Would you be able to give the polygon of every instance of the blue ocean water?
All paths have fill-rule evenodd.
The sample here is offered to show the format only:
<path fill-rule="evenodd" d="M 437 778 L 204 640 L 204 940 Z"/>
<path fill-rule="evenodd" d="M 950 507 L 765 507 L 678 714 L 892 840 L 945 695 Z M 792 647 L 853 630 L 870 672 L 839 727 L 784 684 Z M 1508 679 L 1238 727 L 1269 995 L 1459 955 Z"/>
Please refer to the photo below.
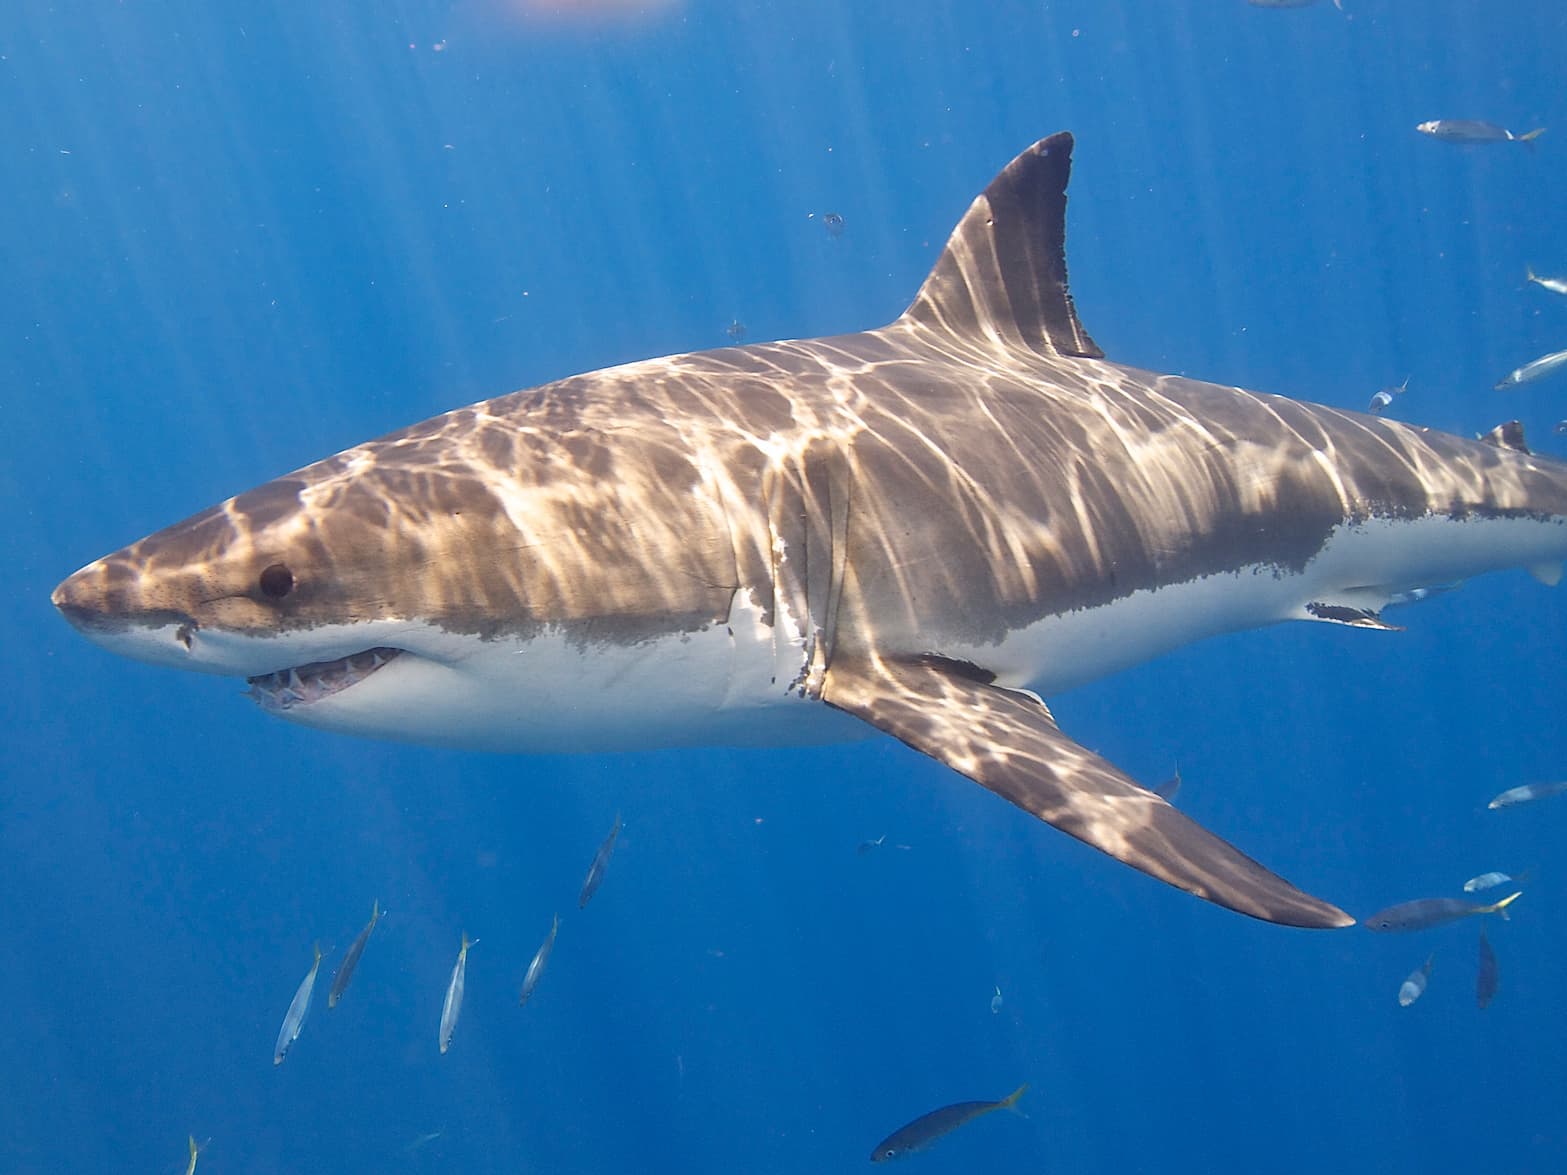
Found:
<path fill-rule="evenodd" d="M 353 741 L 269 719 L 227 682 L 118 660 L 75 636 L 48 604 L 54 583 L 96 556 L 278 473 L 464 401 L 647 355 L 722 345 L 734 320 L 755 340 L 861 330 L 900 312 L 970 199 L 1018 149 L 1059 128 L 1077 133 L 1068 248 L 1079 313 L 1114 360 L 1360 409 L 1377 388 L 1410 377 L 1395 416 L 1470 434 L 1517 415 L 1539 449 L 1567 453 L 1563 380 L 1495 393 L 1500 375 L 1567 342 L 1567 301 L 1522 282 L 1526 267 L 1567 274 L 1567 115 L 1559 82 L 1567 13 L 1551 1 L 1353 0 L 1281 12 L 1230 0 L 1092 0 L 1023 4 L 674 3 L 580 21 L 533 18 L 501 0 L 341 5 L 260 2 L 68 5 L 18 0 L 0 27 L 0 220 L 6 672 L 0 766 L 0 1000 L 9 1024 L 0 1171 L 182 1171 L 191 1132 L 204 1172 L 855 1171 L 878 1139 L 927 1108 L 1030 1086 L 1019 1116 L 994 1114 L 911 1161 L 926 1170 L 1558 1172 L 1567 1160 L 1567 1056 L 1562 1049 L 1567 803 L 1487 813 L 1495 791 L 1563 774 L 1563 598 L 1512 572 L 1407 609 L 1399 635 L 1300 624 L 1222 638 L 1051 700 L 1064 729 L 1146 781 L 1182 770 L 1184 809 L 1284 875 L 1360 914 L 1495 869 L 1534 871 L 1510 924 L 1488 919 L 1503 985 L 1490 1009 L 1475 1008 L 1473 924 L 1407 937 L 1281 930 L 1201 904 L 1100 857 L 889 739 L 816 749 L 508 758 Z M 340 1008 L 318 1004 L 284 1065 L 270 1063 L 277 1027 L 318 939 L 339 959 L 378 897 L 388 911 Z M 1456 148 L 1413 132 L 1432 117 L 1552 128 L 1535 147 Z M 463 930 L 475 936 L 463 1019 L 449 1054 L 435 1047 L 441 999 Z M 626 824 L 601 893 L 579 913 L 576 886 L 617 810 Z M 515 985 L 557 910 L 561 937 L 537 995 L 519 1011 Z M 1426 997 L 1400 1010 L 1397 985 L 1435 949 Z"/>

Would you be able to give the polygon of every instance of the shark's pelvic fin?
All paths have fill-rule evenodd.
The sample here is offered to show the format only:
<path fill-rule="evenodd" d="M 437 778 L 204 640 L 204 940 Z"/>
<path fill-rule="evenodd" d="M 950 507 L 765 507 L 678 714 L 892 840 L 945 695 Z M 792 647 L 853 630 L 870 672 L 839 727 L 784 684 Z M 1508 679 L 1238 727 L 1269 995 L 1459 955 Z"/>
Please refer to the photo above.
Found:
<path fill-rule="evenodd" d="M 1162 881 L 1220 905 L 1266 921 L 1309 928 L 1346 927 L 1354 920 L 1332 905 L 1304 893 L 1208 831 L 1059 730 L 1047 707 L 1026 694 L 992 686 L 976 667 L 932 657 L 893 661 L 870 655 L 844 656 L 841 651 L 826 673 L 823 699 L 968 777 L 1072 836 Z"/>
<path fill-rule="evenodd" d="M 1326 601 L 1313 601 L 1305 605 L 1303 619 L 1342 624 L 1351 627 L 1397 632 L 1405 631 L 1404 627 L 1387 622 L 1381 615 L 1379 609 L 1371 607 L 1362 607 L 1351 604 L 1339 604 Z"/>
<path fill-rule="evenodd" d="M 946 335 L 972 340 L 989 337 L 1010 346 L 1022 345 L 1043 353 L 1092 358 L 1104 356 L 1080 323 L 1068 290 L 1065 254 L 1065 211 L 1073 138 L 1064 131 L 1037 142 L 1012 161 L 974 201 L 957 226 L 904 318 Z"/>

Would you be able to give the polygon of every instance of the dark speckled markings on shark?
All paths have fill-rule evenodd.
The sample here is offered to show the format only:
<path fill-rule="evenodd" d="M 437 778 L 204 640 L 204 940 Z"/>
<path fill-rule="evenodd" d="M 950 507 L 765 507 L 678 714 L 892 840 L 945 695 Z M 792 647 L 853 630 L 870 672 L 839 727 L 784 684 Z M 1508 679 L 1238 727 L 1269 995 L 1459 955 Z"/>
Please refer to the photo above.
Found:
<path fill-rule="evenodd" d="M 517 752 L 827 741 L 884 731 L 1108 854 L 1194 894 L 1261 919 L 1313 928 L 1349 924 L 1349 917 L 1271 873 L 1063 734 L 1041 698 L 1208 636 L 1294 618 L 1380 628 L 1379 609 L 1419 588 L 1516 565 L 1553 580 L 1567 551 L 1567 465 L 1501 444 L 1471 441 L 1386 420 L 1107 363 L 1079 322 L 1066 288 L 1064 225 L 1072 139 L 1060 133 L 1025 150 L 973 201 L 909 310 L 887 327 L 845 336 L 740 346 L 638 362 L 483 401 L 355 448 L 248 492 L 88 566 L 56 588 L 54 603 L 85 634 L 108 649 L 150 661 L 250 679 L 259 704 L 299 723 L 372 736 Z"/>

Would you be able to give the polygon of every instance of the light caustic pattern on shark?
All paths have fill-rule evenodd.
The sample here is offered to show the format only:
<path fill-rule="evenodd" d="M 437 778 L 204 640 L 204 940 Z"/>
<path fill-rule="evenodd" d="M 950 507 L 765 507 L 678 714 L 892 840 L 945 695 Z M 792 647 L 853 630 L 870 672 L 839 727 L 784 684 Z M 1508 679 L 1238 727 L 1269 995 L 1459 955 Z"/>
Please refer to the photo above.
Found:
<path fill-rule="evenodd" d="M 748 345 L 632 363 L 481 402 L 357 447 L 256 489 L 86 567 L 57 588 L 54 601 L 80 630 L 108 648 L 151 661 L 251 678 L 259 699 L 294 721 L 368 735 L 516 751 L 831 740 L 884 730 L 1110 855 L 1181 888 L 1257 917 L 1304 926 L 1345 925 L 1347 916 L 1276 877 L 1062 734 L 1032 690 L 1053 693 L 1208 635 L 1294 618 L 1382 628 L 1378 610 L 1415 589 L 1513 565 L 1550 580 L 1567 549 L 1567 465 L 1526 453 L 1510 432 L 1481 444 L 1383 419 L 1107 363 L 1078 320 L 1067 290 L 1063 235 L 1072 139 L 1063 133 L 1027 149 L 972 203 L 908 312 L 883 329 L 827 338 Z"/>

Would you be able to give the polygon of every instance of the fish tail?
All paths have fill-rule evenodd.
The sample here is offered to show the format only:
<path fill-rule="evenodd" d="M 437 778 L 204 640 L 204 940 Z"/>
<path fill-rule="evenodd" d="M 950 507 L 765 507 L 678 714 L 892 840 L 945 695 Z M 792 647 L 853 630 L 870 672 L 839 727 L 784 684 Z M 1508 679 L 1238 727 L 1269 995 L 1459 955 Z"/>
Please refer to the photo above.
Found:
<path fill-rule="evenodd" d="M 1535 272 L 1532 268 L 1532 264 L 1526 264 L 1526 281 L 1531 282 L 1537 282 L 1540 280 Z"/>
<path fill-rule="evenodd" d="M 317 965 L 323 957 L 319 941 L 317 940 L 314 944 L 314 961 Z"/>
<path fill-rule="evenodd" d="M 1540 127 L 1523 134 L 1517 137 L 1520 142 L 1532 142 L 1544 134 L 1547 128 Z"/>
<path fill-rule="evenodd" d="M 1028 1088 L 1028 1083 L 1024 1082 L 1017 1087 L 1014 1091 L 1000 1102 L 1000 1107 L 1010 1110 L 1014 1109 L 1018 1101 Z"/>
<path fill-rule="evenodd" d="M 381 913 L 379 906 L 378 898 L 373 900 L 372 915 L 371 923 L 373 924 L 377 921 Z"/>
<path fill-rule="evenodd" d="M 1522 895 L 1522 891 L 1517 891 L 1507 897 L 1491 905 L 1483 907 L 1479 912 L 1486 914 L 1494 913 L 1499 915 L 1505 920 L 1510 920 L 1506 909 L 1509 905 Z"/>

